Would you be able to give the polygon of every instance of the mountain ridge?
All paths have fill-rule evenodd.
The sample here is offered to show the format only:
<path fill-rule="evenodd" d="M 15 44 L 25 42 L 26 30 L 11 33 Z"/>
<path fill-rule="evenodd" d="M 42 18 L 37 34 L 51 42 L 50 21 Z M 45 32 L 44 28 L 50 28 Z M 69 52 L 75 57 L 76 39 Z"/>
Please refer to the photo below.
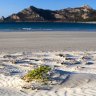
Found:
<path fill-rule="evenodd" d="M 37 8 L 33 6 L 30 6 L 30 7 L 23 10 L 17 13 L 11 15 L 5 18 L 3 16 L 0 20 L 2 22 L 81 22 L 92 21 L 96 21 L 96 10 L 87 5 L 85 5 L 81 7 L 72 8 L 68 8 L 57 10 L 52 10 Z"/>

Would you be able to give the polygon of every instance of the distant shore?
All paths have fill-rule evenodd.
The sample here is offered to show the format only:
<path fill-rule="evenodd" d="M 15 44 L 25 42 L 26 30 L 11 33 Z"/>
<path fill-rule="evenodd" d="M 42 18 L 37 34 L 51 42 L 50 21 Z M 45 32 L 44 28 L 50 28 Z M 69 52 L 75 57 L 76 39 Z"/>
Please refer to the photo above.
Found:
<path fill-rule="evenodd" d="M 92 24 L 96 24 L 96 21 L 92 21 L 94 22 L 91 21 L 89 22 L 79 22 L 82 23 L 87 23 Z"/>
<path fill-rule="evenodd" d="M 83 22 L 79 21 L 74 22 L 76 21 L 73 22 L 72 20 L 72 22 L 68 21 L 69 22 L 65 21 L 66 22 L 62 21 L 18 21 L 14 22 L 8 21 L 9 22 L 3 21 L 5 22 L 1 21 L 0 22 L 1 23 L 20 23 L 27 22 L 32 23 L 30 22 L 35 23 L 33 22 L 37 23 L 35 22 L 41 22 L 39 23 L 46 22 L 44 23 L 49 22 L 51 22 L 56 23 L 54 22 L 65 23 L 96 23 L 96 21 L 89 21 L 87 22 L 83 21 L 85 22 L 81 21 Z"/>

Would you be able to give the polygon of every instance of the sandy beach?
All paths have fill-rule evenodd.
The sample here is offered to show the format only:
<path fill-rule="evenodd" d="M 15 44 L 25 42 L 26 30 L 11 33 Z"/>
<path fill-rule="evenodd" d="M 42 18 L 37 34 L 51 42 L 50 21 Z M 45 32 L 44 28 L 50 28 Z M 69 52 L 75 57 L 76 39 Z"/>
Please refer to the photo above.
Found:
<path fill-rule="evenodd" d="M 96 48 L 96 33 L 94 32 L 61 32 L 63 31 L 59 32 L 58 31 L 54 32 L 50 32 L 52 31 L 48 32 L 47 31 L 45 32 L 0 32 L 0 50 L 3 51 L 15 51 L 13 50 L 22 51 L 24 50 L 25 52 L 27 49 L 27 51 L 31 50 L 32 51 L 37 51 L 35 50 L 40 51 L 40 50 L 45 51 L 49 51 L 47 50 L 51 51 L 58 50 L 56 51 L 65 50 L 70 51 L 70 50 L 74 51 L 72 50 L 78 50 L 76 51 L 81 50 L 81 51 L 86 50 L 95 50 Z"/>
<path fill-rule="evenodd" d="M 96 33 L 94 32 L 91 33 L 87 32 L 0 32 L 0 96 L 96 96 Z M 27 82 L 22 79 L 22 75 L 23 76 L 31 70 L 40 65 L 45 65 L 50 66 L 54 69 L 51 71 L 53 72 L 51 78 L 52 81 L 47 86 L 39 86 L 39 91 L 37 87 L 33 90 L 33 88 L 31 84 Z"/>

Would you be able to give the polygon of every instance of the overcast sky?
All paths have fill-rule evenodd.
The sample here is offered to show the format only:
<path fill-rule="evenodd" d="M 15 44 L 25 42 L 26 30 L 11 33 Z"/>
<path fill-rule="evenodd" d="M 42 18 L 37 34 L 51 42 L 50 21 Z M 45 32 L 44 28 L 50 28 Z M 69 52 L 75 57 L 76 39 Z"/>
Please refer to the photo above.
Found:
<path fill-rule="evenodd" d="M 90 5 L 92 8 L 96 9 L 96 0 L 0 0 L 0 18 L 1 16 L 5 16 L 5 17 L 12 14 L 12 13 L 16 13 L 22 10 L 23 9 L 28 7 L 32 5 L 33 6 L 40 8 L 46 9 L 50 9 L 54 10 L 61 9 L 69 7 L 78 7 L 83 5 L 86 4 Z"/>

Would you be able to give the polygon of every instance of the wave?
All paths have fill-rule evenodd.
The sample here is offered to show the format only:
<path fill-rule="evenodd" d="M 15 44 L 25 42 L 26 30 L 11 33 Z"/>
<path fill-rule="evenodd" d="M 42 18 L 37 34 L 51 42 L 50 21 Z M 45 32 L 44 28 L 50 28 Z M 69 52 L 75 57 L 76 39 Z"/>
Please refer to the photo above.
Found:
<path fill-rule="evenodd" d="M 20 30 L 31 31 L 51 31 L 55 29 L 51 29 L 39 28 L 35 29 L 29 28 L 23 28 Z"/>

